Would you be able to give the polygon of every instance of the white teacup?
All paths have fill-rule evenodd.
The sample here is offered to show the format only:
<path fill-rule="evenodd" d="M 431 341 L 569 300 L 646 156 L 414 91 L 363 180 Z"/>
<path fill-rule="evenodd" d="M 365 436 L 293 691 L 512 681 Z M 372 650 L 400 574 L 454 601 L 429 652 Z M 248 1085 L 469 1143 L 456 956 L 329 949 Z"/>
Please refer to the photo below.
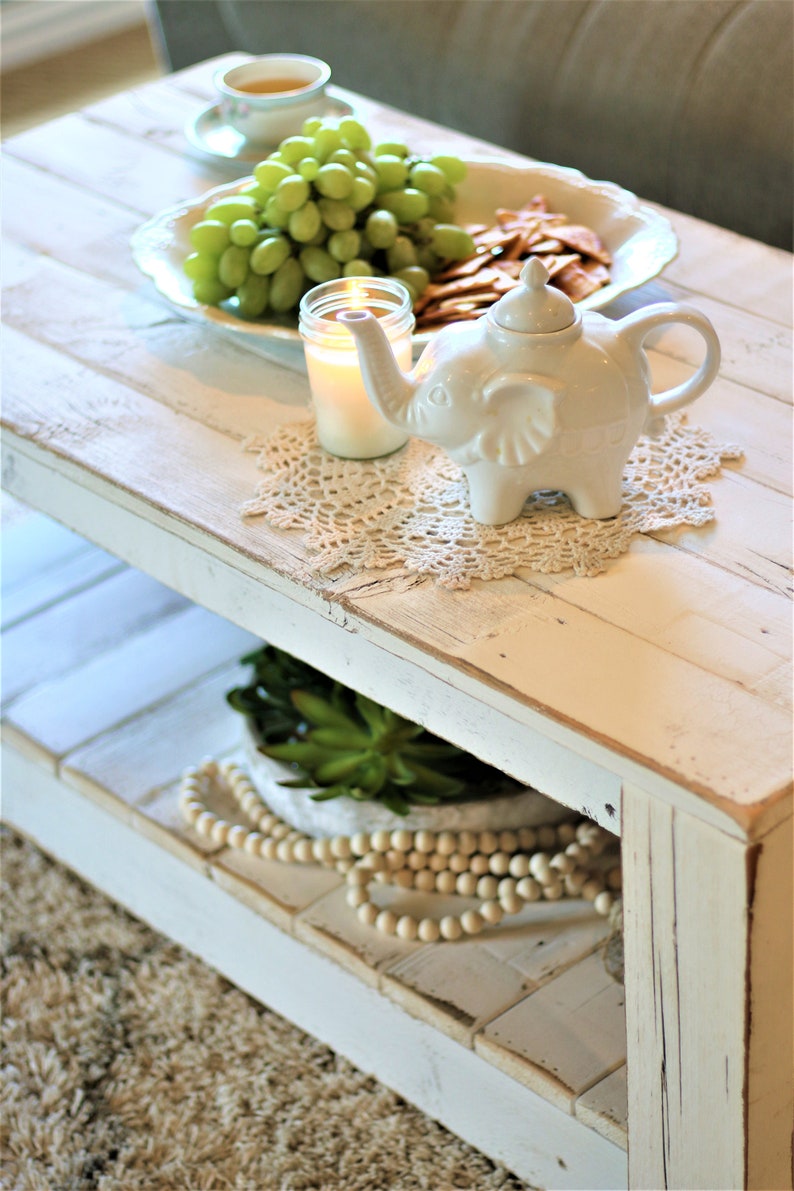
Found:
<path fill-rule="evenodd" d="M 215 77 L 215 85 L 221 99 L 221 113 L 224 121 L 248 140 L 266 145 L 277 145 L 283 138 L 299 133 L 305 118 L 323 113 L 325 102 L 325 89 L 331 74 L 330 66 L 318 59 L 300 54 L 271 54 L 258 57 L 246 63 L 218 72 Z"/>

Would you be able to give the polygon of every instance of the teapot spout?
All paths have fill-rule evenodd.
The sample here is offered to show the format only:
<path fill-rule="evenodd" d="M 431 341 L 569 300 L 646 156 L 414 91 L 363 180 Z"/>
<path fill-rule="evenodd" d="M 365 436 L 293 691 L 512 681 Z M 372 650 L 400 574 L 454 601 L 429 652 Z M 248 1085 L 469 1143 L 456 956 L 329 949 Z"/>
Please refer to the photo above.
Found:
<path fill-rule="evenodd" d="M 369 310 L 350 310 L 338 315 L 338 321 L 343 322 L 356 340 L 361 370 L 367 394 L 373 404 L 388 422 L 408 432 L 412 430 L 412 400 L 416 387 L 413 377 L 404 373 L 399 367 L 389 340 L 378 320 Z"/>

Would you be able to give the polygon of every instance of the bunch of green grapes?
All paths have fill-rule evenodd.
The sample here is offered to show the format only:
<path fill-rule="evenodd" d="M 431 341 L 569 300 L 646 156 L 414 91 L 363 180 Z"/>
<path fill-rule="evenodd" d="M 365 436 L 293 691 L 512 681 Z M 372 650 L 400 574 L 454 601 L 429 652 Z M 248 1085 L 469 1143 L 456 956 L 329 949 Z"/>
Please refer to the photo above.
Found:
<path fill-rule="evenodd" d="M 189 233 L 193 250 L 183 264 L 198 303 L 216 305 L 235 297 L 240 315 L 250 318 L 293 311 L 308 288 L 343 276 L 391 276 L 404 283 L 414 303 L 434 275 L 446 264 L 473 254 L 472 236 L 452 222 L 456 185 L 465 177 L 465 165 L 457 157 L 440 155 L 424 158 L 412 155 L 404 144 L 384 143 L 373 148 L 367 128 L 353 118 L 333 120 L 315 118 L 305 121 L 300 135 L 285 138 L 274 152 L 254 167 L 253 178 L 236 193 L 213 202 Z"/>

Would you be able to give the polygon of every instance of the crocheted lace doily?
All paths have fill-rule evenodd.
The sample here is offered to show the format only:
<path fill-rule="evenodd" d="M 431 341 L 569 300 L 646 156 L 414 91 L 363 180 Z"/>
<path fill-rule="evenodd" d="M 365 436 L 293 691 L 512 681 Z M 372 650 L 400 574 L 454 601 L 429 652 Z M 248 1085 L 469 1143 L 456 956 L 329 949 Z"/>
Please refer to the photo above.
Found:
<path fill-rule="evenodd" d="M 256 496 L 241 508 L 243 517 L 262 515 L 275 527 L 301 530 L 315 573 L 328 576 L 343 569 L 365 570 L 394 568 L 434 576 L 442 586 L 466 589 L 473 579 L 497 579 L 528 570 L 551 574 L 571 569 L 578 575 L 593 576 L 605 570 L 607 562 L 628 551 L 633 535 L 685 525 L 700 526 L 714 519 L 710 495 L 702 481 L 719 473 L 723 461 L 740 458 L 740 448 L 718 444 L 708 431 L 687 425 L 685 414 L 670 415 L 659 438 L 641 437 L 624 471 L 622 512 L 607 522 L 579 517 L 561 493 L 547 492 L 532 495 L 519 518 L 500 527 L 480 526 L 469 514 L 466 477 L 443 451 L 415 438 L 392 456 L 370 461 L 341 460 L 326 453 L 317 443 L 313 419 L 284 424 L 268 438 L 253 437 L 243 445 L 258 454 L 258 465 L 263 474 Z"/>

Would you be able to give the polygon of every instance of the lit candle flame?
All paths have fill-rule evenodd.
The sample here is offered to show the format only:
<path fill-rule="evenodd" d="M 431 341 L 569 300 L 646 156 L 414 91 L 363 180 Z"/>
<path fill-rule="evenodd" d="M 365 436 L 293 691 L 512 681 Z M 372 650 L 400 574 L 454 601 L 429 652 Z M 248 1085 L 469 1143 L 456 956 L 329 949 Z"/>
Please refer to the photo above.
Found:
<path fill-rule="evenodd" d="M 364 288 L 359 281 L 353 279 L 350 289 L 350 297 L 351 309 L 356 310 L 364 309 L 366 305 L 366 293 Z"/>

